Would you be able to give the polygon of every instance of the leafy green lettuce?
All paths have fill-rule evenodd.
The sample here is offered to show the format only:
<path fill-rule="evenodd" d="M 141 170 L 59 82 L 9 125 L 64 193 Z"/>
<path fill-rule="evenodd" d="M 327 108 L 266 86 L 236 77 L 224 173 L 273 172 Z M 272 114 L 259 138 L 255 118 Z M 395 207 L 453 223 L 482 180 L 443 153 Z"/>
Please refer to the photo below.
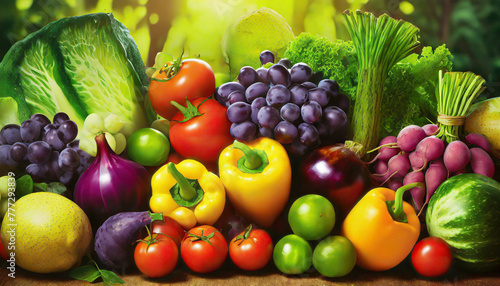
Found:
<path fill-rule="evenodd" d="M 447 47 L 443 45 L 438 47 L 433 51 L 432 47 L 423 47 L 421 54 L 412 54 L 398 63 L 391 69 L 385 82 L 382 109 L 382 120 L 380 134 L 381 138 L 390 135 L 395 135 L 405 126 L 412 124 L 423 125 L 436 118 L 437 114 L 436 110 L 435 85 L 437 83 L 439 70 L 452 71 L 452 56 Z M 352 41 L 340 41 L 332 42 L 325 38 L 307 33 L 302 33 L 291 42 L 284 56 L 290 59 L 292 63 L 303 62 L 309 64 L 314 72 L 322 71 L 325 78 L 329 78 L 338 82 L 342 92 L 349 96 L 352 102 L 351 107 L 355 105 L 356 95 L 358 64 L 358 60 Z"/>

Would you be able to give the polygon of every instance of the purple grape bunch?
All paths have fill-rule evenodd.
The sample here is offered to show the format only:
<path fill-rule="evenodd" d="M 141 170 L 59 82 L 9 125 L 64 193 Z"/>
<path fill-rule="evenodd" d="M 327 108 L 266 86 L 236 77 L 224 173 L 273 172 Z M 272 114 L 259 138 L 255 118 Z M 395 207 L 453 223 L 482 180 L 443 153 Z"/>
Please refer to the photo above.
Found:
<path fill-rule="evenodd" d="M 348 129 L 348 122 L 347 113 L 349 109 L 349 98 L 340 92 L 340 87 L 336 81 L 329 79 L 323 79 L 320 73 L 313 74 L 312 69 L 305 63 L 295 63 L 293 66 L 289 59 L 281 59 L 275 64 L 275 55 L 267 50 L 262 52 L 260 56 L 261 64 L 269 67 L 261 67 L 256 70 L 248 66 L 241 68 L 237 82 L 230 82 L 223 84 L 217 89 L 216 98 L 220 103 L 228 107 L 227 116 L 232 123 L 231 134 L 236 140 L 247 141 L 260 137 L 267 137 L 278 140 L 293 156 L 300 156 L 319 145 L 336 143 L 345 141 Z"/>
<path fill-rule="evenodd" d="M 44 114 L 33 114 L 30 119 L 24 121 L 21 125 L 13 124 L 7 124 L 0 131 L 0 165 L 6 165 L 11 167 L 22 168 L 36 181 L 47 182 L 53 182 L 57 181 L 67 185 L 74 184 L 80 176 L 88 167 L 93 162 L 94 158 L 84 151 L 79 148 L 79 140 L 75 140 L 78 134 L 78 127 L 76 123 L 70 119 L 65 112 L 55 113 L 52 123 Z"/>

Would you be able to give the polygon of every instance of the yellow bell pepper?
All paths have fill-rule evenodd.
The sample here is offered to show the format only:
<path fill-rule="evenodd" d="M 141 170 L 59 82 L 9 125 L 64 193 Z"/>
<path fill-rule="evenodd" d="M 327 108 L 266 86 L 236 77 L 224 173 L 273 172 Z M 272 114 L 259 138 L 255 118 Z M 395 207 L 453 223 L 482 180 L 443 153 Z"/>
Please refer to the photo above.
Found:
<path fill-rule="evenodd" d="M 288 200 L 290 194 L 291 180 L 291 168 L 290 161 L 286 152 L 282 145 L 278 142 L 266 137 L 262 137 L 246 143 L 247 145 L 237 141 L 223 150 L 219 158 L 219 171 L 220 177 L 225 186 L 228 198 L 237 211 L 251 221 L 256 223 L 263 227 L 270 227 L 283 210 Z"/>
<path fill-rule="evenodd" d="M 150 207 L 153 212 L 158 213 L 162 213 L 173 218 L 186 229 L 191 229 L 197 224 L 211 225 L 215 223 L 222 213 L 225 205 L 225 190 L 222 181 L 215 174 L 208 171 L 203 164 L 195 160 L 187 159 L 176 165 L 169 163 L 160 168 L 152 177 L 152 196 L 150 200 Z"/>
<path fill-rule="evenodd" d="M 396 192 L 387 188 L 376 188 L 368 192 L 355 206 L 346 217 L 342 225 L 341 234 L 350 240 L 353 244 L 356 250 L 357 258 L 357 265 L 364 269 L 374 271 L 384 271 L 392 268 L 402 262 L 411 251 L 418 239 L 420 232 L 420 222 L 413 207 L 402 200 L 404 192 L 415 187 L 424 187 L 422 183 L 412 183 L 399 188 Z"/>

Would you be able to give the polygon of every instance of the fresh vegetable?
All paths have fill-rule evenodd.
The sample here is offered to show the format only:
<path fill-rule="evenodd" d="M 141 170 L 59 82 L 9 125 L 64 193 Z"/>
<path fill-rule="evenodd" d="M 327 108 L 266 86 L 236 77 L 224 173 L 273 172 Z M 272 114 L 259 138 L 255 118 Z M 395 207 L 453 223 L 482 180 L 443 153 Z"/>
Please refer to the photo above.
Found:
<path fill-rule="evenodd" d="M 230 134 L 230 128 L 231 124 L 226 116 L 226 108 L 213 99 L 198 98 L 192 101 L 186 100 L 187 109 L 175 102 L 171 104 L 180 110 L 173 118 L 169 128 L 169 134 L 172 146 L 179 154 L 186 158 L 194 159 L 204 163 L 210 163 L 217 162 L 220 153 L 226 146 L 230 145 L 233 140 Z"/>
<path fill-rule="evenodd" d="M 168 138 L 164 134 L 157 130 L 152 128 L 143 128 L 133 133 L 127 140 L 127 156 L 133 161 L 145 166 L 157 166 L 163 164 L 167 160 L 170 150 L 170 146 Z"/>
<path fill-rule="evenodd" d="M 228 29 L 224 35 L 221 44 L 224 60 L 229 65 L 230 71 L 230 78 L 235 78 L 242 67 L 249 66 L 256 68 L 260 67 L 259 55 L 262 50 L 270 50 L 275 54 L 277 59 L 281 58 L 288 44 L 294 37 L 293 31 L 284 18 L 273 10 L 265 7 L 241 17 L 232 25 Z"/>
<path fill-rule="evenodd" d="M 421 275 L 427 277 L 437 277 L 446 274 L 452 266 L 453 258 L 449 245 L 441 238 L 431 236 L 423 239 L 416 244 L 412 252 L 412 263 L 416 271 Z"/>
<path fill-rule="evenodd" d="M 116 154 L 120 154 L 126 149 L 126 137 L 130 137 L 132 130 L 130 124 L 125 125 L 117 115 L 111 113 L 107 115 L 102 114 L 103 116 L 96 113 L 91 113 L 85 119 L 80 138 L 80 147 L 86 152 L 95 157 L 97 153 L 97 145 L 94 138 L 100 133 L 104 133 L 111 148 Z"/>
<path fill-rule="evenodd" d="M 50 118 L 62 110 L 82 129 L 84 119 L 91 113 L 113 113 L 134 131 L 142 127 L 146 127 L 148 119 L 153 118 L 153 114 L 146 114 L 144 95 L 147 83 L 147 78 L 142 60 L 136 45 L 125 26 L 115 19 L 112 14 L 96 13 L 73 17 L 68 17 L 52 22 L 13 45 L 0 64 L 0 97 L 13 97 L 17 103 L 19 123 L 29 119 L 32 114 L 41 113 Z"/>
<path fill-rule="evenodd" d="M 236 210 L 251 221 L 263 227 L 270 227 L 283 210 L 289 198 L 291 185 L 291 168 L 290 161 L 285 150 L 279 142 L 266 137 L 262 137 L 244 144 L 237 141 L 223 150 L 219 158 L 219 173 L 222 181 L 226 189 L 228 198 Z"/>
<path fill-rule="evenodd" d="M 394 135 L 405 126 L 413 124 L 423 125 L 428 122 L 427 118 L 436 118 L 436 107 L 435 86 L 438 80 L 436 76 L 439 70 L 452 71 L 452 56 L 444 44 L 434 49 L 430 46 L 422 48 L 421 54 L 413 53 L 395 64 L 390 70 L 385 81 L 383 95 L 384 100 L 381 106 L 380 114 L 383 114 L 381 121 L 379 137 L 383 138 L 389 135 Z M 340 94 L 347 95 L 351 100 L 351 106 L 356 105 L 356 94 L 358 83 L 358 69 L 360 65 L 353 42 L 339 40 L 332 42 L 325 38 L 308 33 L 301 33 L 290 43 L 284 56 L 290 59 L 293 64 L 303 62 L 308 64 L 314 72 L 322 72 L 324 77 L 337 81 L 340 86 Z"/>
<path fill-rule="evenodd" d="M 312 264 L 312 250 L 310 244 L 303 238 L 294 234 L 290 234 L 280 239 L 276 245 L 273 252 L 273 257 L 274 263 L 279 270 L 285 274 L 301 274 L 309 270 Z"/>
<path fill-rule="evenodd" d="M 94 249 L 102 263 L 112 270 L 123 270 L 130 266 L 133 258 L 134 246 L 133 244 L 137 239 L 140 229 L 156 220 L 162 220 L 164 216 L 160 213 L 152 213 L 145 211 L 143 212 L 122 212 L 109 217 L 97 230 L 95 237 L 95 242 Z"/>
<path fill-rule="evenodd" d="M 290 208 L 288 215 L 288 221 L 293 232 L 298 235 L 307 240 L 318 240 L 323 238 L 331 232 L 335 224 L 335 214 L 334 207 L 328 199 L 322 196 L 313 194 L 307 195 L 301 197 L 294 202 Z"/>
<path fill-rule="evenodd" d="M 500 98 L 496 97 L 476 104 L 471 107 L 470 114 L 468 114 L 465 120 L 465 131 L 469 133 L 476 133 L 484 135 L 488 139 L 491 144 L 493 156 L 500 157 L 500 125 L 497 123 L 500 115 Z M 480 146 L 479 147 L 484 149 L 484 147 Z M 489 153 L 491 151 L 485 150 Z M 475 144 L 470 142 L 468 143 Z"/>
<path fill-rule="evenodd" d="M 337 217 L 344 217 L 351 209 L 362 195 L 369 189 L 371 182 L 368 169 L 355 153 L 341 145 L 333 145 L 317 149 L 303 159 L 301 166 L 301 178 L 303 182 L 301 189 L 303 192 L 323 195 L 331 201 L 337 213 Z"/>
<path fill-rule="evenodd" d="M 500 240 L 498 234 L 500 230 L 500 217 L 497 212 L 500 204 L 500 184 L 494 180 L 478 174 L 462 174 L 449 179 L 439 186 L 429 202 L 426 215 L 426 223 L 429 234 L 443 239 L 449 244 L 458 263 L 468 269 L 476 271 L 485 271 L 497 269 L 500 264 Z"/>
<path fill-rule="evenodd" d="M 461 141 L 457 140 L 452 142 L 448 144 L 444 153 L 443 158 L 444 163 L 448 171 L 452 173 L 460 170 L 464 168 L 469 164 L 471 157 L 471 153 L 469 149 L 466 144 Z"/>
<path fill-rule="evenodd" d="M 349 107 L 349 101 L 345 102 L 338 93 L 339 89 L 338 83 L 327 78 L 316 83 L 311 83 L 313 73 L 311 69 L 306 63 L 297 63 L 288 69 L 282 64 L 275 64 L 263 58 L 263 64 L 270 65 L 268 69 L 261 67 L 265 74 L 261 76 L 252 67 L 246 66 L 241 68 L 238 78 L 238 83 L 228 83 L 221 86 L 217 93 L 217 101 L 228 106 L 227 113 L 228 119 L 233 123 L 230 130 L 233 137 L 240 141 L 249 141 L 259 137 L 269 137 L 282 143 L 290 154 L 298 157 L 315 148 L 320 144 L 342 143 L 347 137 L 348 128 L 347 111 Z M 274 56 L 270 51 L 262 51 L 267 57 Z"/>
<path fill-rule="evenodd" d="M 19 170 L 25 170 L 37 183 L 60 183 L 72 188 L 80 176 L 90 165 L 94 159 L 87 153 L 79 148 L 79 141 L 75 139 L 78 133 L 78 128 L 75 122 L 69 119 L 68 115 L 63 112 L 58 112 L 53 119 L 53 124 L 44 114 L 33 114 L 30 119 L 23 122 L 20 126 L 16 124 L 7 124 L 0 131 L 0 166 L 5 165 L 15 167 Z"/>
<path fill-rule="evenodd" d="M 81 176 L 76 184 L 74 192 L 74 200 L 85 212 L 89 217 L 92 223 L 97 226 L 111 216 L 118 213 L 128 211 L 139 211 L 147 209 L 147 202 L 149 195 L 149 188 L 150 176 L 146 169 L 137 163 L 117 156 L 111 149 L 108 144 L 104 134 L 100 134 L 95 138 L 98 148 L 97 155 L 94 162 Z"/>
<path fill-rule="evenodd" d="M 398 133 L 397 140 L 397 145 L 399 149 L 405 152 L 411 152 L 415 150 L 420 141 L 426 138 L 426 133 L 422 127 L 415 125 L 410 125 L 405 127 Z"/>
<path fill-rule="evenodd" d="M 169 163 L 160 168 L 153 176 L 151 181 L 152 191 L 152 196 L 150 200 L 151 211 L 160 212 L 175 219 L 180 225 L 186 229 L 191 229 L 197 224 L 202 224 L 213 225 L 222 214 L 225 203 L 225 190 L 222 181 L 214 173 L 210 172 L 199 162 L 190 159 L 186 159 L 178 164 Z"/>
<path fill-rule="evenodd" d="M 407 22 L 399 21 L 391 18 L 385 14 L 377 18 L 371 13 L 358 11 L 354 12 L 344 11 L 344 17 L 348 31 L 351 36 L 359 60 L 358 73 L 358 85 L 356 93 L 356 101 L 353 112 L 351 128 L 354 142 L 360 144 L 368 149 L 374 148 L 378 141 L 380 125 L 380 112 L 383 95 L 384 84 L 389 71 L 395 64 L 409 55 L 419 44 L 417 40 L 418 28 Z"/>
<path fill-rule="evenodd" d="M 204 61 L 197 59 L 188 59 L 182 60 L 182 54 L 177 60 L 167 63 L 162 68 L 157 70 L 153 75 L 149 87 L 149 98 L 154 109 L 159 115 L 170 121 L 178 111 L 176 106 L 172 105 L 172 101 L 182 105 L 187 100 L 194 100 L 198 98 L 205 98 L 213 94 L 215 90 L 215 77 L 212 69 L 209 64 Z"/>
<path fill-rule="evenodd" d="M 485 151 L 489 153 L 492 153 L 492 148 L 491 144 L 487 138 L 484 135 L 475 133 L 471 133 L 466 136 L 465 135 L 465 139 L 468 144 L 477 146 L 481 148 Z"/>
<path fill-rule="evenodd" d="M 185 233 L 185 229 L 178 223 L 172 218 L 164 215 L 163 220 L 156 220 L 152 222 L 151 227 L 151 233 L 155 234 L 162 234 L 167 236 L 171 238 L 176 244 L 179 249 L 180 249 L 181 242 L 184 237 Z"/>
<path fill-rule="evenodd" d="M 15 249 L 9 248 L 10 252 L 15 250 L 15 264 L 25 270 L 37 273 L 47 273 L 64 272 L 78 265 L 90 249 L 92 237 L 92 230 L 89 220 L 81 208 L 69 199 L 57 194 L 46 192 L 36 192 L 23 197 L 10 206 L 11 210 L 4 216 L 1 228 L 1 238 L 3 246 L 12 245 L 11 234 L 15 232 Z M 13 219 L 16 225 L 11 225 Z"/>
<path fill-rule="evenodd" d="M 350 273 L 356 264 L 356 251 L 352 243 L 344 237 L 340 236 L 329 236 L 324 239 L 315 247 L 312 258 L 313 264 L 316 270 L 321 274 L 327 277 L 341 277 Z"/>
<path fill-rule="evenodd" d="M 444 74 L 440 70 L 439 75 L 439 85 L 437 88 L 436 94 L 438 105 L 438 115 L 439 131 L 437 137 L 442 139 L 448 143 L 459 139 L 461 128 L 465 121 L 465 117 L 469 111 L 472 103 L 486 87 L 484 86 L 485 80 L 480 76 L 478 76 L 471 72 L 448 72 Z"/>
<path fill-rule="evenodd" d="M 140 240 L 135 248 L 134 255 L 134 260 L 137 267 L 145 276 L 152 278 L 159 278 L 168 275 L 176 268 L 179 255 L 179 249 L 175 242 L 168 236 L 161 234 L 152 234 L 144 239 Z"/>
<path fill-rule="evenodd" d="M 394 267 L 404 260 L 406 256 L 410 253 L 418 238 L 420 233 L 420 222 L 412 206 L 402 200 L 404 192 L 415 187 L 423 187 L 422 183 L 411 183 L 400 188 L 395 192 L 387 188 L 375 188 L 368 192 L 356 205 L 347 216 L 342 225 L 341 234 L 351 241 L 356 250 L 357 258 L 357 265 L 364 269 L 372 271 L 384 271 Z"/>
<path fill-rule="evenodd" d="M 495 166 L 493 161 L 487 152 L 480 148 L 470 148 L 471 158 L 471 162 L 470 160 L 472 171 L 476 174 L 478 174 L 493 178 L 495 171 Z"/>
<path fill-rule="evenodd" d="M 247 271 L 255 271 L 263 268 L 268 264 L 271 259 L 273 251 L 273 243 L 271 238 L 266 231 L 259 229 L 252 229 L 252 225 L 250 225 L 242 232 L 239 235 L 232 239 L 229 245 L 229 252 L 231 259 L 236 266 L 241 269 Z"/>
<path fill-rule="evenodd" d="M 220 232 L 219 232 L 212 226 L 203 225 L 189 230 L 182 242 L 181 247 L 181 253 L 184 263 L 193 271 L 199 273 L 207 273 L 212 272 L 220 268 L 224 263 L 228 253 L 228 246 L 226 241 Z"/>

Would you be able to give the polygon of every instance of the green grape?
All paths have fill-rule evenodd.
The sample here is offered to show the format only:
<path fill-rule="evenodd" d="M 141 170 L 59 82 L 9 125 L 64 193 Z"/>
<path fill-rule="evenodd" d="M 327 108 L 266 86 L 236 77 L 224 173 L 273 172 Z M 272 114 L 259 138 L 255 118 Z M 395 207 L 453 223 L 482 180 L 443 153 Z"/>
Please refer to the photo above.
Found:
<path fill-rule="evenodd" d="M 88 153 L 90 155 L 94 157 L 97 155 L 97 145 L 92 134 L 81 139 L 79 143 L 79 148 L 84 151 Z"/>
<path fill-rule="evenodd" d="M 121 154 L 124 150 L 126 146 L 126 142 L 127 140 L 125 136 L 121 133 L 117 133 L 113 135 L 115 136 L 114 137 L 116 142 L 116 148 L 115 153 L 117 154 Z"/>
<path fill-rule="evenodd" d="M 95 134 L 104 129 L 104 123 L 102 118 L 97 113 L 93 113 L 88 115 L 84 122 L 84 124 L 83 128 L 86 129 L 91 133 Z"/>
<path fill-rule="evenodd" d="M 112 133 L 110 134 L 115 134 L 119 132 L 123 126 L 123 123 L 118 116 L 114 114 L 109 114 L 104 120 L 104 126 L 107 132 Z"/>
<path fill-rule="evenodd" d="M 8 187 L 9 180 L 9 176 L 4 176 L 0 177 L 0 198 L 4 198 L 8 197 L 8 193 L 9 185 Z"/>
<path fill-rule="evenodd" d="M 161 132 L 168 138 L 169 138 L 169 120 L 163 119 L 157 119 L 151 124 L 151 128 L 155 129 Z"/>
<path fill-rule="evenodd" d="M 124 134 L 126 138 L 127 138 L 136 131 L 136 130 L 133 124 L 131 123 L 125 123 L 120 131 L 120 132 Z"/>
<path fill-rule="evenodd" d="M 115 148 L 116 150 L 116 140 L 114 136 L 110 133 L 109 132 L 105 132 L 104 134 L 107 142 L 111 149 L 116 153 Z"/>
<path fill-rule="evenodd" d="M 6 213 L 7 213 L 8 209 L 8 199 L 6 198 L 2 198 L 4 199 L 0 200 L 0 218 L 3 218 Z"/>

